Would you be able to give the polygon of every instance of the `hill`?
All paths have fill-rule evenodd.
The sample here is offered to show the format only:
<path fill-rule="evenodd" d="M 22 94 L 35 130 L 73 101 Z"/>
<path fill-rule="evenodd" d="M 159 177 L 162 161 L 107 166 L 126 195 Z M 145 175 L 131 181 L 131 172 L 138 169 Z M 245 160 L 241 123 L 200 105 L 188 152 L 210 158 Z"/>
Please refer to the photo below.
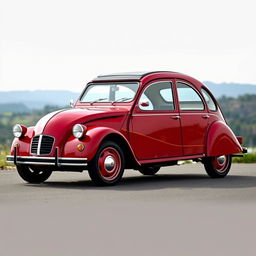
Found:
<path fill-rule="evenodd" d="M 74 92 L 65 90 L 57 90 L 49 91 L 51 90 L 45 91 L 36 90 L 34 91 L 0 91 L 0 113 L 3 107 L 7 108 L 8 107 L 3 105 L 11 103 L 20 104 L 24 104 L 27 108 L 31 110 L 36 109 L 40 109 L 44 108 L 44 106 L 48 105 L 52 105 L 65 106 L 69 104 L 70 99 L 76 99 L 79 97 L 79 93 Z"/>
<path fill-rule="evenodd" d="M 11 112 L 17 110 L 21 113 L 20 109 L 23 109 L 25 113 L 27 110 L 40 109 L 44 108 L 44 106 L 48 105 L 67 106 L 71 98 L 75 100 L 79 97 L 80 93 L 78 93 L 66 90 L 48 90 L 46 91 L 36 90 L 34 91 L 0 91 L 0 112 L 10 111 Z M 221 96 L 232 97 L 236 98 L 241 95 L 248 94 L 256 94 L 256 85 L 247 84 L 229 83 L 219 83 L 219 84 L 207 81 L 203 83 L 212 91 L 216 98 L 220 98 Z M 24 106 L 17 107 L 9 105 L 4 104 L 24 104 Z"/>
<path fill-rule="evenodd" d="M 221 96 L 232 97 L 236 98 L 237 97 L 246 94 L 256 94 L 256 85 L 249 84 L 229 83 L 214 83 L 209 81 L 205 81 L 204 83 L 213 93 L 216 98 L 220 98 Z"/>

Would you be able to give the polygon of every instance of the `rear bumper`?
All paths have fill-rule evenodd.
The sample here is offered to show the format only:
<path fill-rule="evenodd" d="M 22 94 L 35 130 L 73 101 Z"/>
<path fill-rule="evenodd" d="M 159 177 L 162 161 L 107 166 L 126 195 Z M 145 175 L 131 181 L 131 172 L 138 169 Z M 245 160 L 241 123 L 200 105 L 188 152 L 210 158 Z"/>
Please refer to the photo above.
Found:
<path fill-rule="evenodd" d="M 28 156 L 24 156 L 8 155 L 6 158 L 8 163 L 11 163 L 17 165 L 22 165 L 20 164 L 29 165 L 46 165 L 59 167 L 64 166 L 76 166 L 83 167 L 87 166 L 87 158 L 78 158 L 58 157 L 40 157 Z"/>
<path fill-rule="evenodd" d="M 243 148 L 242 154 L 243 153 L 248 153 L 248 149 L 244 147 Z"/>

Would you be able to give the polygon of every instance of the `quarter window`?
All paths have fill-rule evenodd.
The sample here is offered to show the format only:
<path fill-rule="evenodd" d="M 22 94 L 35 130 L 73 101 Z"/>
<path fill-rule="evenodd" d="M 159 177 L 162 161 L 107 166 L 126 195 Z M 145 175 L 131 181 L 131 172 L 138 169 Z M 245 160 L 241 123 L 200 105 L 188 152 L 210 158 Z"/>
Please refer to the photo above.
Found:
<path fill-rule="evenodd" d="M 202 93 L 204 97 L 206 102 L 209 109 L 209 110 L 214 111 L 218 110 L 217 109 L 217 107 L 213 99 L 209 93 L 204 89 L 202 89 Z"/>
<path fill-rule="evenodd" d="M 139 107 L 141 110 L 154 111 L 174 110 L 173 94 L 172 89 L 172 83 L 168 82 L 164 81 L 166 82 L 157 82 L 152 84 L 146 88 L 146 89 L 141 96 L 139 103 Z"/>
<path fill-rule="evenodd" d="M 182 82 L 177 82 L 177 88 L 179 101 L 180 109 L 183 110 L 204 110 L 204 105 L 200 97 L 196 91 L 193 88 L 186 84 Z"/>

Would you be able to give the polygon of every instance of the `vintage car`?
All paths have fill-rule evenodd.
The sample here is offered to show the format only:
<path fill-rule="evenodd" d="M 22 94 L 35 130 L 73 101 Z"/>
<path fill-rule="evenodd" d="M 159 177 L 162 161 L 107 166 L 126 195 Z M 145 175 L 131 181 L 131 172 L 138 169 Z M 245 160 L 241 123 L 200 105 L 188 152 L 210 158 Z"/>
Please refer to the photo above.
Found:
<path fill-rule="evenodd" d="M 157 72 L 143 72 L 102 75 L 88 83 L 81 95 L 72 108 L 59 110 L 45 116 L 33 127 L 26 127 L 17 123 L 13 128 L 14 139 L 11 149 L 11 155 L 7 157 L 7 161 L 15 164 L 19 175 L 26 181 L 32 183 L 41 183 L 48 179 L 53 171 L 82 171 L 87 170 L 93 182 L 100 185 L 114 185 L 121 180 L 124 170 L 128 168 L 136 170 L 145 175 L 155 175 L 162 166 L 176 165 L 180 160 L 190 160 L 202 162 L 208 175 L 213 178 L 221 178 L 226 176 L 230 169 L 233 154 L 247 152 L 241 145 L 242 137 L 236 137 L 227 124 L 216 100 L 206 86 L 192 77 L 176 72 L 159 71 Z"/>

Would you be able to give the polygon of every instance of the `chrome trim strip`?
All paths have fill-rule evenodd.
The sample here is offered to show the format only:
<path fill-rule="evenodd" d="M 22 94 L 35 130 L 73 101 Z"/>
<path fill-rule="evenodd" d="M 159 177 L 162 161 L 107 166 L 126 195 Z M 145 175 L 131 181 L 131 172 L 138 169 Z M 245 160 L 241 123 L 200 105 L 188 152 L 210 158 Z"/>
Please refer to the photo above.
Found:
<path fill-rule="evenodd" d="M 17 156 L 17 159 L 16 164 L 20 164 L 37 165 L 48 165 L 55 166 L 55 157 L 41 157 L 21 156 Z M 71 158 L 61 157 L 57 159 L 59 160 L 59 166 L 86 166 L 88 165 L 86 162 L 82 163 L 79 162 L 82 161 L 87 161 L 87 158 Z M 14 163 L 14 156 L 10 155 L 6 156 L 6 158 L 11 160 L 7 160 L 6 162 L 10 163 Z M 34 160 L 49 160 L 48 162 L 32 161 Z M 74 161 L 73 163 L 71 162 L 72 163 L 61 162 L 61 160 L 66 161 Z M 29 161 L 22 161 L 22 159 L 25 159 Z"/>
<path fill-rule="evenodd" d="M 53 165 L 54 167 L 55 163 L 47 162 L 35 162 L 23 161 L 25 162 L 21 161 L 17 161 L 17 164 L 21 164 L 36 165 L 48 165 L 46 166 L 51 165 Z"/>
<path fill-rule="evenodd" d="M 40 135 L 39 136 L 38 146 L 37 149 L 37 155 L 40 155 L 41 144 L 42 142 L 42 136 L 43 138 L 42 134 Z"/>
<path fill-rule="evenodd" d="M 41 157 L 25 156 L 17 156 L 17 158 L 25 159 L 29 158 L 27 159 L 36 159 L 34 160 L 38 159 L 51 160 L 55 160 L 55 157 Z M 57 158 L 60 160 L 64 159 L 62 160 L 72 160 L 77 161 L 77 160 L 81 161 L 85 161 L 88 159 L 86 158 L 76 158 L 62 157 Z M 14 158 L 14 156 L 12 155 L 8 155 L 5 157 L 10 158 Z"/>
<path fill-rule="evenodd" d="M 150 113 L 136 114 L 131 115 L 133 116 L 175 116 L 179 114 L 179 112 L 171 112 L 167 113 Z"/>
<path fill-rule="evenodd" d="M 60 166 L 87 166 L 87 163 L 60 163 Z"/>

